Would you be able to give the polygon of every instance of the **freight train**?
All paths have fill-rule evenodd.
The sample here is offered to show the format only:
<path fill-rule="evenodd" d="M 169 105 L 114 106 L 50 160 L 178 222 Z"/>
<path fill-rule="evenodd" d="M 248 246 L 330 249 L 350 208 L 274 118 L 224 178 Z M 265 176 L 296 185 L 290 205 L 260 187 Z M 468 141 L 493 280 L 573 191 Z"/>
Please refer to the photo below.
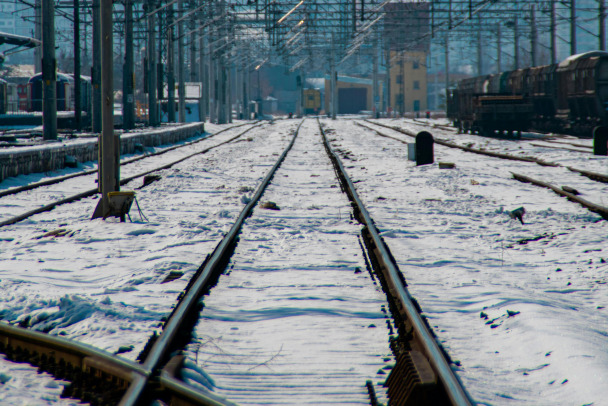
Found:
<path fill-rule="evenodd" d="M 571 56 L 560 63 L 480 76 L 462 80 L 457 84 L 456 88 L 448 90 L 447 99 L 447 116 L 460 131 L 488 135 L 499 133 L 521 136 L 521 131 L 553 132 L 566 133 L 579 136 L 592 136 L 595 128 L 608 127 L 608 52 L 592 51 L 585 53 Z"/>

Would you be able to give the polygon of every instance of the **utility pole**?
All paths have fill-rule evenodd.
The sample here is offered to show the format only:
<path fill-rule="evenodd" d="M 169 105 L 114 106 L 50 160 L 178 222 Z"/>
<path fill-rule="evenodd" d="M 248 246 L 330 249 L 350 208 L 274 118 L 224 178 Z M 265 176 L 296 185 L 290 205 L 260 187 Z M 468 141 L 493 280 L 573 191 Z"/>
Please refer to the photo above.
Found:
<path fill-rule="evenodd" d="M 173 21 L 173 4 L 171 4 L 167 10 L 167 77 L 168 93 L 167 98 L 168 122 L 173 123 L 176 121 L 175 108 L 175 64 L 174 60 L 175 52 L 174 48 Z"/>
<path fill-rule="evenodd" d="M 556 0 L 551 0 L 551 17 L 550 21 L 551 41 L 551 64 L 556 64 L 557 60 L 557 40 L 556 7 Z"/>
<path fill-rule="evenodd" d="M 113 93 L 113 33 L 112 0 L 101 0 L 100 26 L 101 40 L 102 101 L 102 130 L 99 145 L 99 160 L 98 183 L 101 196 L 92 218 L 104 218 L 110 213 L 109 198 L 109 192 L 120 191 L 119 172 L 120 141 L 118 136 L 114 134 L 113 106 L 114 102 Z"/>
<path fill-rule="evenodd" d="M 43 0 L 42 3 L 42 52 L 43 106 L 43 140 L 57 140 L 57 99 L 56 84 L 57 80 L 56 73 L 56 69 L 54 23 L 54 0 Z"/>
<path fill-rule="evenodd" d="M 74 62 L 75 106 L 75 129 L 80 132 L 81 128 L 81 117 L 82 113 L 81 100 L 81 68 L 80 37 L 80 13 L 79 0 L 73 0 L 74 4 Z"/>
<path fill-rule="evenodd" d="M 570 45 L 571 45 L 570 49 L 571 55 L 575 55 L 577 52 L 576 29 L 576 0 L 570 0 L 571 5 L 570 10 Z"/>
<path fill-rule="evenodd" d="M 530 35 L 531 41 L 531 66 L 537 66 L 537 38 L 536 19 L 535 6 L 533 3 L 530 7 L 530 27 L 531 31 Z"/>
<path fill-rule="evenodd" d="M 101 45 L 100 0 L 92 0 L 92 7 L 93 31 L 92 35 L 93 49 L 93 61 L 91 69 L 92 85 L 92 131 L 96 133 L 101 132 L 102 127 L 101 86 L 101 73 L 100 69 L 101 65 Z"/>
<path fill-rule="evenodd" d="M 155 16 L 152 12 L 154 9 L 154 0 L 147 0 L 148 25 L 147 30 L 148 31 L 147 48 L 148 64 L 147 68 L 148 74 L 148 126 L 159 126 L 159 121 L 157 115 L 157 101 L 156 97 L 157 77 L 157 72 L 155 50 L 155 30 L 156 26 L 155 21 Z"/>
<path fill-rule="evenodd" d="M 605 23 L 606 15 L 605 4 L 605 0 L 599 0 L 599 49 L 605 52 L 606 48 L 606 42 Z"/>
<path fill-rule="evenodd" d="M 178 19 L 180 20 L 178 23 L 178 79 L 179 81 L 178 86 L 179 108 L 178 106 L 179 114 L 179 123 L 186 123 L 185 110 L 185 84 L 184 47 L 183 39 L 184 33 L 183 21 L 181 21 L 183 13 L 183 0 L 178 0 Z"/>
<path fill-rule="evenodd" d="M 134 91 L 135 87 L 134 80 L 134 68 L 133 23 L 133 5 L 132 0 L 125 0 L 125 53 L 123 69 L 123 129 L 127 130 L 135 128 L 134 105 Z"/>

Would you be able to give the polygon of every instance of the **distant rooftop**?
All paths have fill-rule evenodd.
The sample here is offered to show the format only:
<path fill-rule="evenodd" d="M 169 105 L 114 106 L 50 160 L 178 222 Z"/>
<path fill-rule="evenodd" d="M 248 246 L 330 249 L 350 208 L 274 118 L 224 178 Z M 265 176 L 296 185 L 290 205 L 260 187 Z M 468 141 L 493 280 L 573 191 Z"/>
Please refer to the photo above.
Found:
<path fill-rule="evenodd" d="M 21 77 L 32 77 L 35 73 L 35 65 L 29 65 L 23 64 L 25 65 L 4 65 L 2 69 L 0 69 L 0 77 L 4 78 Z"/>

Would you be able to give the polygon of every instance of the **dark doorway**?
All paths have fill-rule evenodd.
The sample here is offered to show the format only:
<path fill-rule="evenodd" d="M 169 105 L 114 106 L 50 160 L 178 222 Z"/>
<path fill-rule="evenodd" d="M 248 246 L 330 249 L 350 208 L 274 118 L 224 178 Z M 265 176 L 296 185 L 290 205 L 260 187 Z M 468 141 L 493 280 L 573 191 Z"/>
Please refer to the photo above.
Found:
<path fill-rule="evenodd" d="M 367 88 L 344 88 L 342 89 L 338 89 L 338 114 L 356 114 L 363 110 L 367 109 Z"/>

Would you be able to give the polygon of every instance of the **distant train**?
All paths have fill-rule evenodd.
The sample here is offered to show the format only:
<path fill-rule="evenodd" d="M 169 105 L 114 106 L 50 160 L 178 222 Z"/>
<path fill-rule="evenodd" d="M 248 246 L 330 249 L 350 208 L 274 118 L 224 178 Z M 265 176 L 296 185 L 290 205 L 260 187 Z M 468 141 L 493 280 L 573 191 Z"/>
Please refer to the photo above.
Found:
<path fill-rule="evenodd" d="M 556 132 L 567 133 L 579 136 L 591 136 L 595 127 L 608 127 L 608 52 L 593 51 L 572 56 L 557 64 L 534 67 L 475 77 L 461 80 L 454 89 L 449 89 L 447 97 L 447 116 L 460 131 L 482 134 L 504 133 L 521 135 L 521 131 Z"/>
<path fill-rule="evenodd" d="M 304 114 L 319 114 L 321 110 L 321 93 L 319 89 L 306 89 L 302 92 L 304 92 Z"/>
<path fill-rule="evenodd" d="M 75 81 L 73 75 L 57 73 L 56 90 L 57 110 L 62 111 L 75 110 Z M 28 83 L 29 90 L 28 103 L 28 111 L 42 111 L 42 102 L 43 98 L 42 83 L 42 74 L 40 73 L 31 77 Z M 85 76 L 81 76 L 81 109 L 86 112 L 90 110 L 91 104 L 92 90 L 91 79 Z"/>
<path fill-rule="evenodd" d="M 28 79 L 22 79 L 18 82 L 8 81 L 0 79 L 0 114 L 24 112 L 42 111 L 42 78 L 41 74 L 37 74 Z M 58 73 L 57 76 L 56 92 L 57 106 L 57 110 L 62 111 L 75 110 L 75 82 L 72 75 Z M 90 78 L 85 76 L 81 76 L 81 108 L 83 112 L 91 112 L 92 87 Z"/>

